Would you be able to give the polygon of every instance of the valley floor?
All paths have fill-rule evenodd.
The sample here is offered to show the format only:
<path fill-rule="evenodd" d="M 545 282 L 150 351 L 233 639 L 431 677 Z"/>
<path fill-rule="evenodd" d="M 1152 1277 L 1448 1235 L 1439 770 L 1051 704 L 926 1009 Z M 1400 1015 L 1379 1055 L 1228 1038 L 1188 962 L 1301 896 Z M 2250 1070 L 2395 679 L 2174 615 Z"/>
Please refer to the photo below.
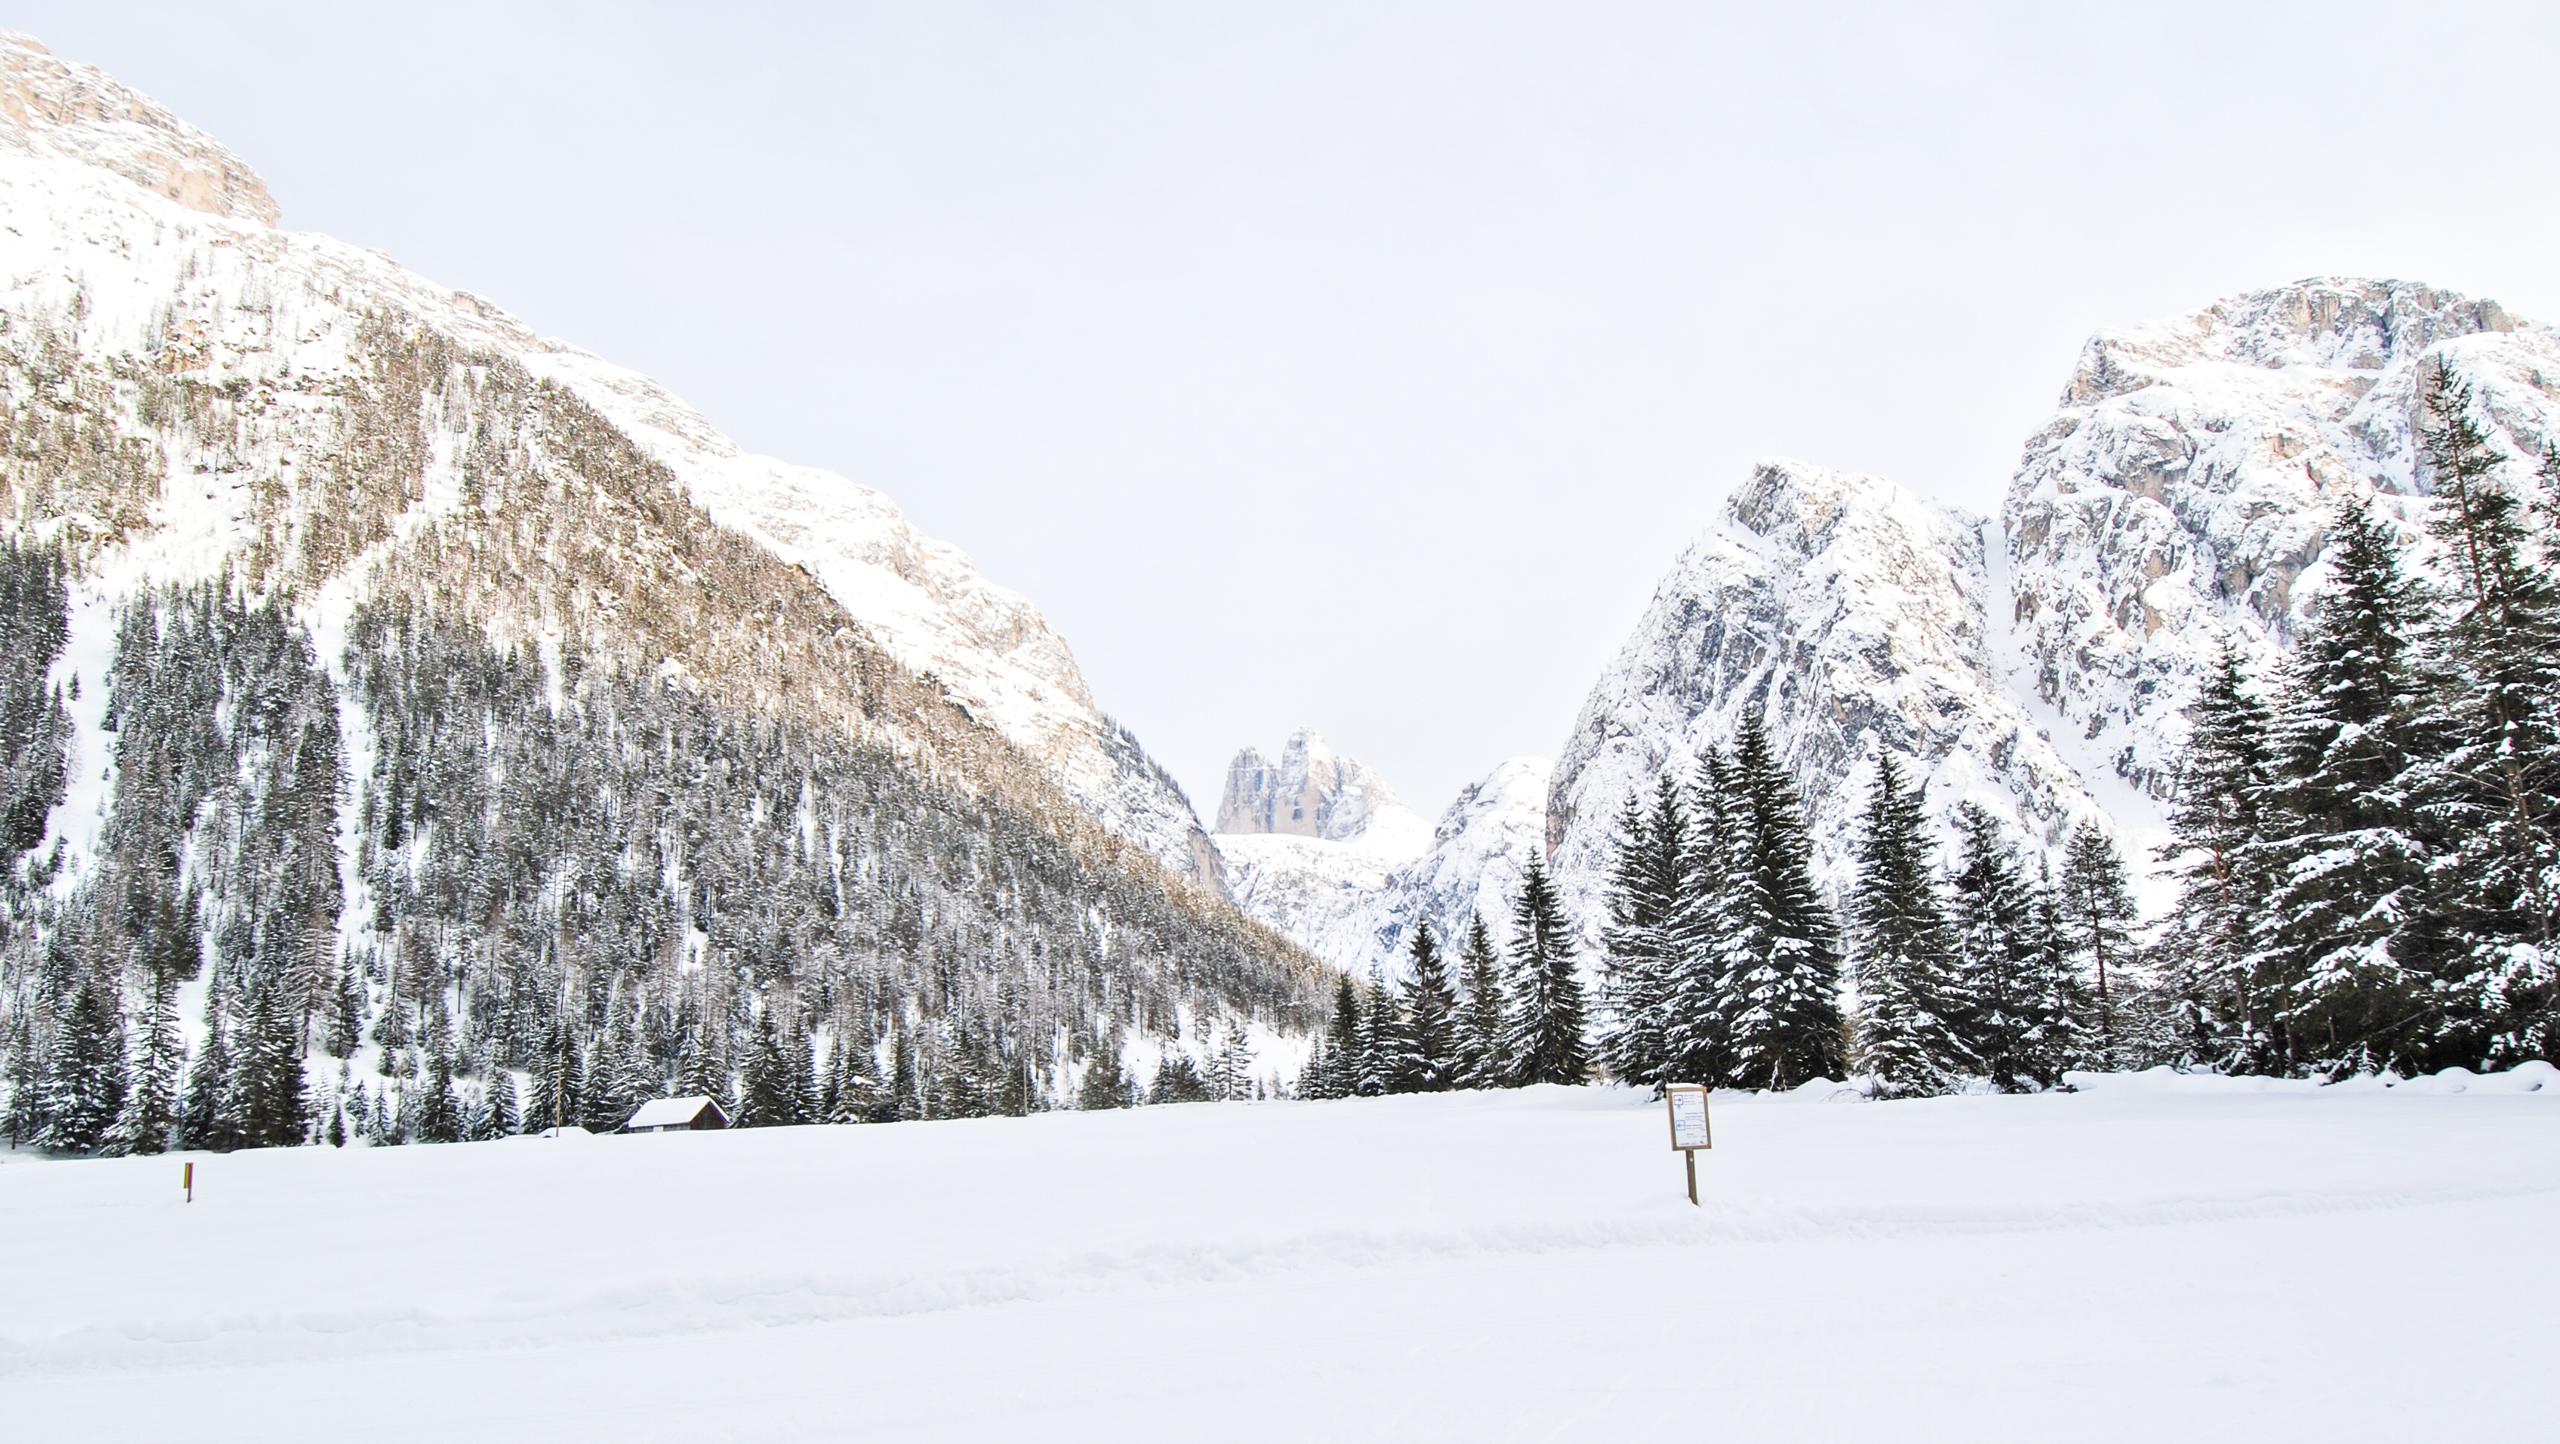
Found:
<path fill-rule="evenodd" d="M 1611 1088 L 1163 1109 L 926 1124 L 197 1156 L 197 1201 L 179 1201 L 180 1158 L 0 1165 L 0 1435 L 19 1441 L 556 1440 L 1601 1440 L 1605 1439 L 2318 1440 L 2526 1437 L 2546 1427 L 2560 1349 L 2560 1073 L 2392 1088 L 2109 1077 L 2078 1094 L 1865 1104 L 1719 1095 L 1694 1210 L 1658 1104 Z"/>

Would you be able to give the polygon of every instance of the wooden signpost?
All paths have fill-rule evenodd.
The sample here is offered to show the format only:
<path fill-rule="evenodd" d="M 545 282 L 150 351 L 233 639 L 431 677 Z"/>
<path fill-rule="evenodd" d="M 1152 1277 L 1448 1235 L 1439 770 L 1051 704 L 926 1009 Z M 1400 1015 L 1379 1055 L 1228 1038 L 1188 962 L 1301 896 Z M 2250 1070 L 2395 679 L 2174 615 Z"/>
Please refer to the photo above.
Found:
<path fill-rule="evenodd" d="M 1696 1084 L 1669 1084 L 1663 1089 L 1671 1128 L 1671 1146 L 1685 1155 L 1689 1199 L 1693 1205 L 1699 1205 L 1695 1159 L 1696 1150 L 1712 1147 L 1708 1109 L 1708 1087 Z"/>
<path fill-rule="evenodd" d="M 184 1163 L 183 1176 L 185 1192 L 185 1201 L 191 1204 L 194 1166 L 192 1160 Z"/>

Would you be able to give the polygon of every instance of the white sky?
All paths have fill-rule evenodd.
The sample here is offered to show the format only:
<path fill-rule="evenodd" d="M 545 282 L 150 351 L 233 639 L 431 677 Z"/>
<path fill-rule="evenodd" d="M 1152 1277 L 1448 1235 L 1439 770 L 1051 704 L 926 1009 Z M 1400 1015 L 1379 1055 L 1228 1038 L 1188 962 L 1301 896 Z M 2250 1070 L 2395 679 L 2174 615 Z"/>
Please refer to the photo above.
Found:
<path fill-rule="evenodd" d="M 748 446 L 869 482 L 1038 604 L 1070 640 L 1101 698 L 1213 809 L 1227 756 L 1311 722 L 1430 815 L 1506 754 L 1551 755 L 1671 560 L 1756 457 L 1776 453 L 1887 476 L 1989 510 L 2091 331 L 2193 308 L 2227 293 L 2330 271 L 2421 279 L 2560 317 L 2559 7 L 2134 5 L 1946 9 L 1679 5 L 649 6 L 155 6 L 13 3 L 0 20 L 154 95 L 247 157 L 296 226 L 371 246 L 665 383 Z"/>

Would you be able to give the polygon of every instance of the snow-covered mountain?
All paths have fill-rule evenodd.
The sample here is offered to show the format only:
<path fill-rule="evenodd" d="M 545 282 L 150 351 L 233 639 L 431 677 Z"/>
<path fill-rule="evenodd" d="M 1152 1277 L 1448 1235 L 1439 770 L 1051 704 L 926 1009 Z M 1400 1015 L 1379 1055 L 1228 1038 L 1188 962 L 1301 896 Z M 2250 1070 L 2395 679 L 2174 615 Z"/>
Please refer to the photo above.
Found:
<path fill-rule="evenodd" d="M 32 495 L 21 465 L 24 521 L 82 541 L 101 579 L 181 581 L 223 571 L 339 615 L 368 589 L 367 573 L 404 539 L 458 511 L 471 484 L 455 463 L 481 413 L 463 382 L 501 364 L 576 398 L 667 473 L 677 498 L 810 582 L 895 664 L 936 686 L 1102 826 L 1201 886 L 1220 886 L 1216 855 L 1182 791 L 1095 702 L 1067 644 L 1024 597 L 986 580 L 959 550 L 918 532 L 882 493 L 833 474 L 747 453 L 650 379 L 531 330 L 486 301 L 419 278 L 380 253 L 275 226 L 279 209 L 249 166 L 209 136 L 92 68 L 57 60 L 32 38 L 0 32 L 1 311 L 22 357 L 41 347 L 65 369 L 54 383 L 104 437 L 157 430 L 161 449 L 116 449 L 106 463 Z M 208 396 L 203 411 L 157 427 L 135 415 L 134 368 Z M 420 423 L 359 464 L 343 443 L 388 417 L 358 415 L 365 401 L 416 413 Z M 676 666 L 703 671 L 677 635 L 640 639 Z M 495 624 L 553 636 L 563 618 L 524 614 Z"/>
<path fill-rule="evenodd" d="M 1638 627 L 1587 699 L 1558 761 L 1546 818 L 1557 872 L 1587 928 L 1595 926 L 1624 801 L 1648 793 L 1665 767 L 1685 773 L 1708 746 L 1729 742 L 1746 709 L 1764 718 L 1778 752 L 1806 789 L 1823 878 L 1837 885 L 1877 752 L 1888 747 L 1911 764 L 1938 816 L 1971 799 L 2039 838 L 2101 812 L 2066 759 L 2004 682 L 1998 635 L 2006 611 L 1987 563 L 1986 522 L 1880 479 L 1780 460 L 1763 462 L 1663 580 Z"/>
<path fill-rule="evenodd" d="M 2423 570 L 2425 489 L 2414 428 L 2420 368 L 2441 356 L 2466 383 L 2519 480 L 2560 433 L 2560 331 L 2514 318 L 2497 304 L 2411 283 L 2321 278 L 2228 299 L 2191 313 L 2091 339 L 2051 421 L 2029 439 L 1998 528 L 1885 481 L 1784 461 L 1763 463 L 1661 584 L 1638 628 L 1591 693 L 1559 758 L 1547 825 L 1558 874 L 1588 927 L 1595 927 L 1621 804 L 1732 731 L 1744 709 L 1758 711 L 1808 796 L 1823 878 L 1840 885 L 1875 753 L 1892 747 L 1926 783 L 1934 815 L 1973 799 L 2009 819 L 2028 846 L 2050 846 L 2074 820 L 2103 819 L 2139 870 L 2163 835 L 2155 798 L 2172 790 L 2197 681 L 2219 647 L 2237 648 L 2260 670 L 2288 645 L 2326 575 L 2321 550 L 2340 503 L 2357 495 L 2396 519 Z"/>
<path fill-rule="evenodd" d="M 2053 420 L 2031 437 L 2004 511 L 2015 574 L 2011 601 L 2034 690 L 2121 775 L 2156 793 L 2171 786 L 2186 734 L 2183 711 L 2216 651 L 2230 646 L 2259 668 L 2287 645 L 2326 575 L 2321 553 L 2337 509 L 2349 496 L 2374 499 L 2417 545 L 2425 489 L 2414 431 L 2421 368 L 2441 357 L 2472 390 L 2479 418 L 2516 471 L 2529 474 L 2543 447 L 2560 436 L 2560 331 L 2514 318 L 2498 304 L 2414 283 L 2321 277 L 2223 300 L 2193 312 L 2095 336 L 2085 346 Z"/>
<path fill-rule="evenodd" d="M 1291 736 L 1277 761 L 1248 746 L 1230 764 L 1216 837 L 1237 903 L 1249 914 L 1344 970 L 1394 972 L 1416 921 L 1427 918 L 1444 938 L 1462 931 L 1476 907 L 1484 906 L 1501 937 L 1510 893 L 1541 837 L 1547 766 L 1536 759 L 1512 759 L 1461 793 L 1434 828 L 1395 797 L 1371 769 L 1333 752 L 1318 733 L 1303 727 Z"/>
<path fill-rule="evenodd" d="M 420 1131 L 428 1040 L 478 1107 L 538 1063 L 576 1054 L 546 1104 L 611 1127 L 622 1104 L 677 1083 L 724 1091 L 762 1040 L 786 1036 L 836 1060 L 843 1117 L 999 1111 L 1060 1098 L 1090 1047 L 1128 1032 L 1129 1057 L 1249 1017 L 1268 1036 L 1307 1028 L 1322 984 L 1304 954 L 1233 907 L 1216 851 L 1180 789 L 1096 703 L 1066 643 L 1031 604 L 913 525 L 876 489 L 744 451 L 659 385 L 348 243 L 276 228 L 277 204 L 243 160 L 152 101 L 23 37 L 0 33 L 0 559 L 9 624 L 37 655 L 3 658 L 10 815 L 43 818 L 0 862 L 44 910 L 0 941 L 0 1052 L 34 1058 L 87 998 L 131 1008 L 138 979 L 171 985 L 191 1031 L 249 1024 L 248 997 L 305 1031 L 314 1090 L 333 1057 L 379 1072 L 361 1128 Z M 341 1076 L 326 1107 L 365 1109 L 366 1092 Z M 193 955 L 171 917 L 201 925 Z"/>

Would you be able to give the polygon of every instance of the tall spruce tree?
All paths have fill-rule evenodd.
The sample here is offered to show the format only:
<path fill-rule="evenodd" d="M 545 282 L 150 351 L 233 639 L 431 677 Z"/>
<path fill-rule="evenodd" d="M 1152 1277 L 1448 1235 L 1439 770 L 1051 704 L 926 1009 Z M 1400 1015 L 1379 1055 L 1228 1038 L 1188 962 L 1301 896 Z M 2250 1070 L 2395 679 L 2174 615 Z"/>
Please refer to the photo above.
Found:
<path fill-rule="evenodd" d="M 227 1004 L 228 991 L 218 974 L 208 989 L 205 1007 L 205 1040 L 188 1071 L 182 1107 L 181 1133 L 187 1148 L 224 1153 L 245 1146 L 231 1098 L 234 1069 Z"/>
<path fill-rule="evenodd" d="M 1519 1084 L 1579 1084 L 1587 1079 L 1590 1061 L 1585 1000 L 1568 923 L 1539 853 L 1531 852 L 1513 914 L 1514 972 L 1517 984 L 1503 1042 Z"/>
<path fill-rule="evenodd" d="M 2440 355 L 2424 376 L 2420 436 L 2434 499 L 2428 526 L 2453 559 L 2456 578 L 2431 660 L 2438 679 L 2422 730 L 2434 745 L 2419 760 L 2409 789 L 2440 845 L 2429 892 L 2449 954 L 2429 1011 L 2437 1024 L 2423 1062 L 2508 1063 L 2551 1053 L 2560 924 L 2560 583 L 2553 579 L 2560 537 L 2536 534 L 2533 498 L 2519 496 L 2501 478 L 2505 463 L 2477 418 L 2472 393 Z M 2560 453 L 2545 451 L 2545 486 L 2560 485 Z"/>
<path fill-rule="evenodd" d="M 113 1148 L 126 1154 L 158 1154 L 167 1148 L 179 1124 L 180 1086 L 187 1057 L 175 1000 L 177 979 L 156 970 L 148 975 L 150 994 L 145 1000 L 130 1067 L 131 1083 L 114 1130 Z"/>
<path fill-rule="evenodd" d="M 1860 1006 L 1857 1027 L 1860 1068 L 1873 1076 L 1879 1097 L 1927 1096 L 1947 1092 L 1959 1081 L 1966 1064 L 1955 1013 L 1950 940 L 1931 865 L 1921 791 L 1905 785 L 1891 751 L 1881 752 L 1857 853 L 1858 872 L 1849 907 L 1855 978 Z"/>
<path fill-rule="evenodd" d="M 1658 778 L 1650 807 L 1631 796 L 1621 816 L 1618 854 L 1608 895 L 1609 921 L 1603 933 L 1602 1003 L 1610 1022 L 1601 1046 L 1601 1058 L 1611 1073 L 1629 1083 L 1655 1085 L 1665 1081 L 1670 996 L 1678 957 L 1679 922 L 1687 880 L 1688 816 L 1677 778 L 1667 768 Z"/>
<path fill-rule="evenodd" d="M 1461 956 L 1461 981 L 1463 989 L 1456 1030 L 1457 1082 L 1465 1088 L 1490 1088 L 1511 1086 L 1513 1068 L 1505 1043 L 1505 1021 L 1510 1011 L 1499 958 L 1481 914 L 1471 917 Z"/>
<path fill-rule="evenodd" d="M 2261 803 L 2272 777 L 2271 711 L 2245 674 L 2235 653 L 2225 649 L 2189 709 L 2190 733 L 2170 817 L 2177 842 L 2162 850 L 2163 860 L 2176 864 L 2181 891 L 2164 933 L 2164 980 L 2179 996 L 2179 1054 L 2186 1063 L 2252 1072 L 2274 1067 L 2282 1050 L 2269 996 L 2251 967 L 2253 925 L 2273 885 L 2261 870 L 2266 838 Z"/>
<path fill-rule="evenodd" d="M 63 1152 L 92 1153 L 111 1143 L 114 1127 L 123 1108 L 127 1086 L 122 1011 L 111 980 L 76 981 L 69 997 L 56 1005 L 54 1034 L 46 1057 L 41 1092 L 42 1125 L 35 1141 L 47 1148 Z"/>
<path fill-rule="evenodd" d="M 2401 572 L 2392 535 L 2362 501 L 2346 506 L 2332 537 L 2333 571 L 2290 662 L 2275 735 L 2274 777 L 2263 798 L 2267 841 L 2248 860 L 2274 883 L 2255 930 L 2249 967 L 2272 992 L 2287 1067 L 2333 1074 L 2415 1065 L 2427 1050 L 2426 1001 L 2439 951 L 2425 930 L 2403 925 L 2423 918 L 2430 850 L 2411 807 L 2410 776 L 2421 682 L 2414 665 L 2411 634 L 2421 602 Z"/>
<path fill-rule="evenodd" d="M 1847 1072 L 1842 1052 L 1837 929 L 1811 875 L 1812 846 L 1797 789 L 1776 760 L 1758 717 L 1747 715 L 1740 730 L 1733 768 L 1733 805 L 1741 828 L 1725 900 L 1726 953 L 1720 990 L 1730 1011 L 1729 1064 L 1734 1081 L 1747 1086 L 1784 1090 L 1817 1077 L 1839 1077 Z"/>
<path fill-rule="evenodd" d="M 1734 796 L 1732 761 L 1721 747 L 1710 747 L 1701 757 L 1687 799 L 1689 826 L 1678 856 L 1677 901 L 1668 922 L 1662 949 L 1662 1057 L 1660 1081 L 1724 1083 L 1733 1079 L 1731 1036 L 1735 999 L 1726 991 L 1729 965 L 1741 953 L 1741 909 L 1734 904 L 1746 888 L 1738 861 L 1744 854 L 1742 824 L 1745 814 Z"/>
<path fill-rule="evenodd" d="M 2039 986 L 2033 927 L 2036 897 L 1995 817 L 1978 803 L 1966 802 L 1958 808 L 1959 853 L 1948 884 L 1950 929 L 1965 1051 L 1973 1067 L 2002 1092 L 2015 1092 L 2041 1076 L 2037 1058 L 2051 1020 L 2046 1007 L 2051 989 Z"/>
<path fill-rule="evenodd" d="M 2139 915 L 2122 859 L 2109 835 L 2095 824 L 2083 822 L 2069 834 L 2060 882 L 2060 914 L 2074 971 L 2092 981 L 2094 1061 L 2109 1069 L 2124 1066 L 2117 1016 L 2118 1004 L 2128 991 L 2127 966 L 2135 952 L 2132 929 Z"/>
<path fill-rule="evenodd" d="M 309 1102 L 302 1059 L 303 1034 L 299 1011 L 279 976 L 249 988 L 235 1054 L 232 1079 L 225 1092 L 240 1147 L 295 1147 L 307 1141 Z"/>
<path fill-rule="evenodd" d="M 1403 1071 L 1405 1087 L 1418 1091 L 1436 1091 L 1452 1086 L 1457 1068 L 1457 1003 L 1448 973 L 1427 920 L 1417 921 L 1408 950 L 1412 977 L 1407 988 L 1406 1054 Z"/>

